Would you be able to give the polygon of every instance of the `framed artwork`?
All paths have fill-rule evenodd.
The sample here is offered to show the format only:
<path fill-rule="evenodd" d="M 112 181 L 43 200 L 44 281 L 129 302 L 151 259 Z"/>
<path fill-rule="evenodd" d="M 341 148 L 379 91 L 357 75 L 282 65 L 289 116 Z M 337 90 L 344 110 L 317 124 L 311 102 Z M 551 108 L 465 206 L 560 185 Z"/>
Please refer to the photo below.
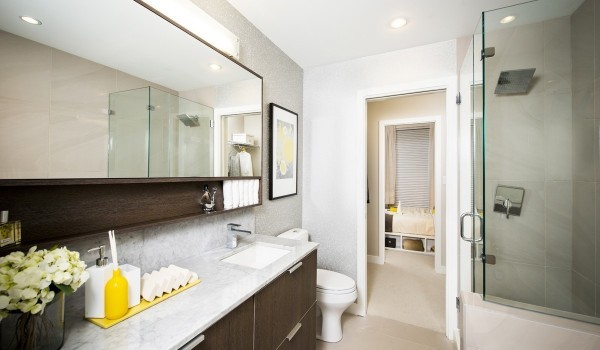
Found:
<path fill-rule="evenodd" d="M 269 184 L 270 190 L 268 199 L 272 200 L 290 196 L 297 194 L 297 190 L 298 168 L 297 164 L 298 132 L 298 114 L 273 103 L 270 103 L 270 155 Z"/>

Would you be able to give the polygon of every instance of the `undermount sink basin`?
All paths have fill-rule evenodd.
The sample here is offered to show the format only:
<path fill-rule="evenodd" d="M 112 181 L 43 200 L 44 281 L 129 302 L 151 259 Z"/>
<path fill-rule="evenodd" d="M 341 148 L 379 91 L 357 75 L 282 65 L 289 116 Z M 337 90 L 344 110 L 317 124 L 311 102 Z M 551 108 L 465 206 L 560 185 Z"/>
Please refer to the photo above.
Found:
<path fill-rule="evenodd" d="M 265 267 L 291 252 L 290 250 L 260 243 L 254 243 L 247 248 L 225 258 L 220 261 L 236 264 L 257 269 L 261 269 Z"/>

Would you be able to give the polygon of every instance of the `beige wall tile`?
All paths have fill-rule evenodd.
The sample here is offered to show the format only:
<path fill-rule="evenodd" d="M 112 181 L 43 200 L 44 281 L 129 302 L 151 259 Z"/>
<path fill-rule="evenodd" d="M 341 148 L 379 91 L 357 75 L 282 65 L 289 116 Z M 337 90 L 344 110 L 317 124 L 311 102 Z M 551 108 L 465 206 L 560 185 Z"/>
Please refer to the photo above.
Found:
<path fill-rule="evenodd" d="M 0 30 L 0 97 L 17 102 L 49 108 L 51 93 L 51 85 L 50 81 L 52 57 L 51 56 L 51 48 L 6 32 Z"/>
<path fill-rule="evenodd" d="M 47 108 L 38 105 L 25 103 L 0 97 L 0 144 L 0 165 L 0 178 L 44 178 L 48 176 L 48 136 L 49 118 Z"/>

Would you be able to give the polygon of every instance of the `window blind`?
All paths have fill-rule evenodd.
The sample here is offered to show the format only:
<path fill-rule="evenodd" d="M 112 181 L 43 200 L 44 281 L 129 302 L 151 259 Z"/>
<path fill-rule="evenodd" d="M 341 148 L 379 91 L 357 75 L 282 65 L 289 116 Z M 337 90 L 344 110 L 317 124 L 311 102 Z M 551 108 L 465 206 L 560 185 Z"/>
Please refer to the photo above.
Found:
<path fill-rule="evenodd" d="M 424 128 L 408 129 L 397 128 L 396 133 L 396 185 L 395 194 L 396 202 L 401 201 L 403 207 L 410 207 L 429 208 L 430 190 L 429 168 L 432 160 L 429 159 L 430 152 L 430 127 L 422 127 Z"/>

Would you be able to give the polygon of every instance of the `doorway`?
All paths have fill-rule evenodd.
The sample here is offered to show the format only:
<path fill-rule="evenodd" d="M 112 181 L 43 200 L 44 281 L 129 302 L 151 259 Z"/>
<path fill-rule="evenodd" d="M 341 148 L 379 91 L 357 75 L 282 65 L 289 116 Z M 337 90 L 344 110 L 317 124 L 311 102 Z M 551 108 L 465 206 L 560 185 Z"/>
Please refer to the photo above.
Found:
<path fill-rule="evenodd" d="M 442 221 L 445 210 L 442 199 L 445 191 L 441 178 L 444 168 L 442 146 L 443 117 L 446 113 L 446 90 L 438 90 L 371 99 L 367 99 L 367 168 L 369 203 L 367 207 L 367 239 L 368 267 L 367 289 L 369 297 L 367 301 L 368 313 L 444 333 L 445 327 L 445 283 L 443 258 L 445 245 Z"/>

